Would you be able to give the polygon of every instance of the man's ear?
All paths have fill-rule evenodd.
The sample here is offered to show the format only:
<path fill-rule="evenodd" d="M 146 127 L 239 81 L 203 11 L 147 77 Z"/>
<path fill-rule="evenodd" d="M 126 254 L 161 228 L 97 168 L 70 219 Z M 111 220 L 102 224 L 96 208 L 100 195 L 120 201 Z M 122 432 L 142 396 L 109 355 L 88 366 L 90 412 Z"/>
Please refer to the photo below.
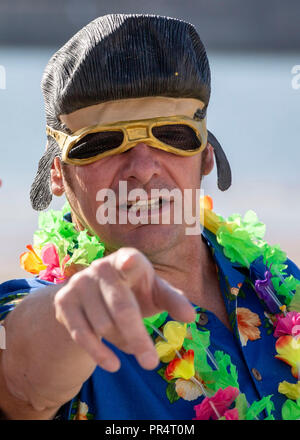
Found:
<path fill-rule="evenodd" d="M 203 175 L 208 175 L 212 170 L 214 166 L 214 151 L 212 145 L 209 143 L 208 142 L 206 148 L 203 152 L 202 172 Z"/>
<path fill-rule="evenodd" d="M 65 191 L 63 181 L 62 169 L 61 164 L 59 157 L 55 157 L 52 165 L 50 173 L 51 177 L 51 185 L 52 193 L 57 196 L 59 196 L 63 195 Z"/>

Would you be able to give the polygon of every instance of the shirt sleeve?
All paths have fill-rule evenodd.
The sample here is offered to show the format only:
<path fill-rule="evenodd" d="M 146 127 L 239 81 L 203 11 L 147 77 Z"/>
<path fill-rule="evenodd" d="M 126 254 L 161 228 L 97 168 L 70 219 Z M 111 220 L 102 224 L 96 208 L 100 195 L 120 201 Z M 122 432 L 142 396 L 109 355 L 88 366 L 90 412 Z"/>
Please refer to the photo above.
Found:
<path fill-rule="evenodd" d="M 287 272 L 288 274 L 293 276 L 300 281 L 300 270 L 298 266 L 292 261 L 289 259 L 287 259 L 286 263 L 288 267 L 287 268 Z"/>
<path fill-rule="evenodd" d="M 17 279 L 8 281 L 0 284 L 0 324 L 5 318 L 16 306 L 23 298 L 32 292 L 36 290 L 52 284 L 54 284 L 46 281 L 40 280 L 37 278 L 33 278 L 31 279 Z"/>

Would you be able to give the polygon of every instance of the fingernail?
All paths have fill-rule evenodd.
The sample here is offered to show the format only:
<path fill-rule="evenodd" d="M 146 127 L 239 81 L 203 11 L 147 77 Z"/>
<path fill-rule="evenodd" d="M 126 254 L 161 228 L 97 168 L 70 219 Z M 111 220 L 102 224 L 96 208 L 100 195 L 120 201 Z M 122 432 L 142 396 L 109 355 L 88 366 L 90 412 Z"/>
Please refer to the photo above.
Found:
<path fill-rule="evenodd" d="M 108 360 L 104 361 L 103 361 L 100 366 L 104 369 L 110 372 L 114 372 L 118 370 L 120 367 L 120 365 L 116 362 Z"/>
<path fill-rule="evenodd" d="M 142 367 L 146 369 L 153 369 L 157 366 L 159 362 L 157 354 L 152 352 L 153 351 L 147 351 L 149 352 L 145 352 L 138 357 L 138 360 Z"/>

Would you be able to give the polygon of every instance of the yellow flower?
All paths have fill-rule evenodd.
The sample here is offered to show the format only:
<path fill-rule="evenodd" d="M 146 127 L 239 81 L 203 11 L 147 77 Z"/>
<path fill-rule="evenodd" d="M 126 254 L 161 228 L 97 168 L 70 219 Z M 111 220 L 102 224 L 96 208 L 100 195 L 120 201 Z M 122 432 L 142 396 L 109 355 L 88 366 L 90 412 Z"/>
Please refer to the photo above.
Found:
<path fill-rule="evenodd" d="M 176 349 L 178 352 L 181 348 L 186 334 L 186 324 L 183 325 L 178 322 L 174 321 L 168 321 L 164 327 L 163 334 L 167 341 L 160 341 L 155 344 L 156 349 L 159 357 L 161 361 L 167 363 L 174 359 L 176 353 Z"/>
<path fill-rule="evenodd" d="M 217 232 L 221 225 L 225 225 L 227 229 L 231 232 L 238 226 L 232 222 L 227 223 L 222 220 L 220 216 L 213 212 L 213 202 L 211 196 L 205 196 L 200 198 L 200 213 L 203 206 L 203 220 L 200 214 L 200 221 L 203 221 L 204 227 L 216 235 Z"/>
<path fill-rule="evenodd" d="M 187 380 L 195 375 L 194 362 L 194 350 L 189 350 L 183 354 L 182 358 L 177 358 L 171 361 L 168 365 L 165 371 L 165 375 L 167 380 L 171 380 L 175 378 L 182 378 Z"/>
<path fill-rule="evenodd" d="M 300 396 L 300 384 L 299 380 L 296 384 L 289 383 L 286 381 L 284 381 L 279 384 L 278 391 L 279 392 L 285 395 L 286 395 L 286 397 L 290 399 L 297 400 Z"/>
<path fill-rule="evenodd" d="M 275 345 L 276 350 L 278 355 L 274 356 L 286 363 L 292 367 L 291 371 L 294 377 L 298 379 L 298 371 L 300 371 L 300 339 L 294 337 L 290 335 L 280 336 Z"/>
<path fill-rule="evenodd" d="M 213 203 L 211 198 L 209 196 L 205 196 L 205 197 L 200 199 L 200 207 L 202 203 L 203 204 L 204 210 L 203 209 L 204 219 L 204 224 L 205 228 L 209 230 L 215 234 L 220 226 L 224 223 L 220 221 L 220 220 L 219 216 L 212 211 L 213 207 Z"/>

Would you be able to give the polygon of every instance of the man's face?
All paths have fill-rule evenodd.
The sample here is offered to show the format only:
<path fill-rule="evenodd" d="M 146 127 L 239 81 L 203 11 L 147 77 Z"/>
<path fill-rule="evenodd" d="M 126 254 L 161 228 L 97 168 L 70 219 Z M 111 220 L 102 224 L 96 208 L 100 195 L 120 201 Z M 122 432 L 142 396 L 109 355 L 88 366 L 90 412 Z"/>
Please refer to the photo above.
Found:
<path fill-rule="evenodd" d="M 91 231 L 99 236 L 106 246 L 107 252 L 112 252 L 123 246 L 134 246 L 149 256 L 181 244 L 185 237 L 187 225 L 186 220 L 188 210 L 190 215 L 196 216 L 196 189 L 200 187 L 201 174 L 208 174 L 213 166 L 211 148 L 204 155 L 200 153 L 193 156 L 183 157 L 149 146 L 143 143 L 139 143 L 124 153 L 106 157 L 88 165 L 64 165 L 62 181 L 66 195 L 73 209 L 73 218 L 79 220 L 84 225 L 88 225 Z M 163 98 L 145 98 L 141 100 L 127 100 L 103 104 L 82 109 L 69 115 L 62 115 L 61 120 L 73 131 L 87 126 L 124 120 L 144 119 L 155 116 L 160 117 L 173 114 L 191 116 L 191 112 L 195 111 L 191 106 L 191 100 Z M 120 198 L 120 182 L 125 182 L 127 187 L 127 199 L 131 191 L 138 189 L 143 190 L 150 203 L 151 193 L 155 190 L 165 190 L 166 194 L 175 189 L 182 194 L 182 201 L 181 205 L 172 198 L 164 202 L 160 201 L 159 207 L 152 209 L 153 217 L 150 210 L 140 209 L 134 215 L 135 219 L 143 215 L 143 220 L 139 224 L 134 224 L 129 220 L 124 224 L 119 224 L 120 215 L 128 216 L 130 205 L 120 206 L 124 199 L 124 195 Z M 116 222 L 103 224 L 99 224 L 99 210 L 104 202 L 103 198 L 99 202 L 99 191 L 109 189 L 114 192 L 116 200 Z M 187 206 L 187 202 L 184 198 L 184 192 L 189 188 L 194 203 Z M 174 223 L 175 215 L 179 215 L 180 209 L 182 220 L 180 224 Z M 57 178 L 53 169 L 52 174 L 52 182 Z M 57 160 L 55 168 L 59 168 Z"/>

